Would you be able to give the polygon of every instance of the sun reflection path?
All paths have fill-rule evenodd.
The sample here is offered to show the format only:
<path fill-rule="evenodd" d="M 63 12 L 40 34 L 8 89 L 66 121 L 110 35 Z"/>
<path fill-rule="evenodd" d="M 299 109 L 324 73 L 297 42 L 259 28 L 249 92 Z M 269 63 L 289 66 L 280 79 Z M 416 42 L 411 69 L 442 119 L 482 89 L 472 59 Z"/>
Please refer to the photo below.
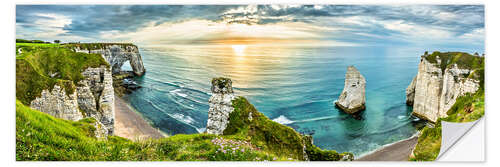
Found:
<path fill-rule="evenodd" d="M 245 56 L 245 50 L 247 46 L 245 45 L 231 45 L 232 48 L 234 52 L 237 56 Z"/>

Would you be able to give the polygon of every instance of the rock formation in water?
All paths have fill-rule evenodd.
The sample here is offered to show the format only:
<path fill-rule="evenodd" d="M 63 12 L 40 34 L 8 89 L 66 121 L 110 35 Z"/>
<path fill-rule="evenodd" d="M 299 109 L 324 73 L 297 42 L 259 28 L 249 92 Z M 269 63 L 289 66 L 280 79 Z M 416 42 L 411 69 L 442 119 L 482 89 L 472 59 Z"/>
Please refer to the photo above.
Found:
<path fill-rule="evenodd" d="M 74 48 L 75 52 L 92 53 L 99 54 L 111 65 L 113 73 L 119 73 L 121 70 L 121 68 L 125 62 L 129 61 L 131 67 L 132 67 L 134 74 L 138 76 L 142 76 L 145 72 L 145 70 L 139 50 L 137 46 L 130 44 L 75 44 L 76 46 Z M 81 46 L 85 46 L 90 45 L 86 47 L 78 47 Z"/>
<path fill-rule="evenodd" d="M 345 78 L 345 83 L 344 88 L 341 94 L 335 104 L 341 109 L 345 112 L 351 114 L 361 111 L 365 109 L 365 105 L 366 99 L 365 94 L 366 80 L 354 66 L 349 66 L 346 73 Z"/>
<path fill-rule="evenodd" d="M 443 60 L 433 52 L 432 60 L 433 62 L 429 62 L 427 55 L 422 56 L 417 75 L 408 87 L 406 92 L 407 104 L 409 105 L 413 105 L 413 115 L 414 115 L 432 122 L 436 122 L 438 118 L 442 118 L 447 116 L 447 112 L 453 105 L 458 97 L 468 93 L 474 93 L 479 89 L 480 85 L 479 80 L 473 76 L 472 77 L 474 70 L 467 66 L 458 67 L 460 66 L 456 63 L 449 63 L 454 59 L 462 58 L 460 56 L 473 56 L 465 53 L 451 53 L 459 56 L 452 57 L 454 55 L 441 55 L 444 56 L 448 56 Z M 468 61 L 474 61 L 477 59 L 472 59 Z M 466 62 L 470 64 L 474 62 Z"/>
<path fill-rule="evenodd" d="M 212 95 L 209 100 L 209 105 L 210 107 L 208 113 L 207 129 L 207 133 L 212 134 L 218 134 L 216 135 L 222 134 L 226 127 L 229 122 L 229 115 L 234 109 L 232 105 L 232 101 L 235 97 L 233 92 L 231 79 L 227 78 L 214 78 L 212 81 L 211 91 Z"/>
<path fill-rule="evenodd" d="M 414 101 L 415 91 L 415 87 L 417 76 L 415 76 L 409 86 L 407 87 L 406 92 L 406 104 L 412 106 Z"/>

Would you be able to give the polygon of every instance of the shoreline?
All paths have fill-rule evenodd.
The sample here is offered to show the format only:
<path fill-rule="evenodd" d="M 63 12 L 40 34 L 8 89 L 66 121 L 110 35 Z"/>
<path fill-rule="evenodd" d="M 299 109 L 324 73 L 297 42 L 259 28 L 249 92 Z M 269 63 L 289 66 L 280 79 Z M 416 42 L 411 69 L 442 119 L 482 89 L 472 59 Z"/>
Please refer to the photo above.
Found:
<path fill-rule="evenodd" d="M 148 121 L 147 121 L 138 113 L 124 100 L 122 98 L 115 95 L 115 122 L 114 135 L 126 138 L 134 141 L 150 139 L 151 138 L 155 139 L 160 138 L 169 137 L 164 134 L 159 130 L 151 126 Z"/>
<path fill-rule="evenodd" d="M 356 159 L 354 160 L 357 161 L 408 161 L 409 157 L 412 152 L 418 141 L 418 132 L 408 138 L 397 141 L 396 142 L 387 144 L 373 151 L 367 153 L 363 155 Z"/>

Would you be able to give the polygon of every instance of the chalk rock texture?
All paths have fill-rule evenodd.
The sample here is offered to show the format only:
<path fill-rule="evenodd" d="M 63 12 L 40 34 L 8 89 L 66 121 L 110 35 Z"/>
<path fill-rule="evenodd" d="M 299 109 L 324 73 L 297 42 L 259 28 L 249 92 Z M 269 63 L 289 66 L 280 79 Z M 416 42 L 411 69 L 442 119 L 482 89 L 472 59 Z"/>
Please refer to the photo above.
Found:
<path fill-rule="evenodd" d="M 57 118 L 61 118 L 67 120 L 77 121 L 83 118 L 83 114 L 79 111 L 78 107 L 77 94 L 75 90 L 72 94 L 67 95 L 65 89 L 61 88 L 59 85 L 55 85 L 51 91 L 47 90 L 42 90 L 40 98 L 38 97 L 30 103 L 30 107 L 32 108 L 51 115 Z"/>
<path fill-rule="evenodd" d="M 212 95 L 209 100 L 209 105 L 210 107 L 208 112 L 207 131 L 208 134 L 223 134 L 223 132 L 226 128 L 229 121 L 229 115 L 234 109 L 232 105 L 232 102 L 235 98 L 232 87 L 232 83 L 231 79 L 227 78 L 213 78 L 211 89 Z"/>
<path fill-rule="evenodd" d="M 65 90 L 56 84 L 51 91 L 47 90 L 43 90 L 40 97 L 38 97 L 30 103 L 30 107 L 49 114 L 57 118 L 76 121 L 88 117 L 94 117 L 97 121 L 96 126 L 98 125 L 103 128 L 97 130 L 96 134 L 102 136 L 102 133 L 111 134 L 113 133 L 115 116 L 114 111 L 114 92 L 112 84 L 112 75 L 111 69 L 105 66 L 93 68 L 92 67 L 85 69 L 82 73 L 84 79 L 78 82 L 77 86 L 73 94 L 67 95 Z"/>
<path fill-rule="evenodd" d="M 409 86 L 406 93 L 407 97 L 407 105 L 413 105 L 413 110 L 412 114 L 421 118 L 428 120 L 432 122 L 436 122 L 438 118 L 442 118 L 447 116 L 446 112 L 452 107 L 458 97 L 468 93 L 474 93 L 480 88 L 479 81 L 471 78 L 466 77 L 473 71 L 469 69 L 461 69 L 455 64 L 449 66 L 443 71 L 440 67 L 441 61 L 438 55 L 437 59 L 437 63 L 431 63 L 426 60 L 425 56 L 422 56 L 419 64 L 418 73 L 416 77 Z"/>
<path fill-rule="evenodd" d="M 142 59 L 141 55 L 140 55 L 138 47 L 134 45 L 118 44 L 111 44 L 107 45 L 103 45 L 102 48 L 98 48 L 92 49 L 75 47 L 75 52 L 92 53 L 99 54 L 111 65 L 113 73 L 119 73 L 124 63 L 128 61 L 133 70 L 134 74 L 138 76 L 142 76 L 145 72 L 145 70 Z"/>
<path fill-rule="evenodd" d="M 414 102 L 415 92 L 415 88 L 417 76 L 415 76 L 409 86 L 407 87 L 406 92 L 406 104 L 412 106 Z"/>
<path fill-rule="evenodd" d="M 365 93 L 366 81 L 359 71 L 353 66 L 349 66 L 345 75 L 345 83 L 344 88 L 341 94 L 338 99 L 334 104 L 345 112 L 351 114 L 364 110 L 366 101 Z"/>

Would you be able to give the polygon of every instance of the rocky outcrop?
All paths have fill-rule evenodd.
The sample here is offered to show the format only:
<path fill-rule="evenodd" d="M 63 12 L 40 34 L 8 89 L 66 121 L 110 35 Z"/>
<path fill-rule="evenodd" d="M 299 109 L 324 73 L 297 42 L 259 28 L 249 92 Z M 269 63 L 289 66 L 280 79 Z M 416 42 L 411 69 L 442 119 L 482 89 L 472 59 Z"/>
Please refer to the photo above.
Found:
<path fill-rule="evenodd" d="M 113 134 L 115 116 L 114 103 L 114 89 L 112 85 L 112 75 L 110 70 L 105 68 L 104 73 L 103 82 L 102 82 L 104 86 L 100 96 L 99 97 L 99 112 L 100 112 L 102 116 L 99 120 L 107 129 L 109 134 Z"/>
<path fill-rule="evenodd" d="M 412 106 L 414 102 L 415 92 L 415 88 L 417 76 L 415 76 L 409 86 L 407 87 L 406 92 L 406 104 Z"/>
<path fill-rule="evenodd" d="M 365 94 L 366 80 L 354 66 L 349 66 L 346 73 L 345 78 L 345 83 L 344 88 L 342 92 L 337 101 L 335 101 L 335 105 L 341 109 L 345 112 L 351 114 L 361 111 L 365 109 L 365 105 L 366 99 Z"/>
<path fill-rule="evenodd" d="M 109 133 L 107 129 L 105 128 L 103 124 L 102 124 L 98 121 L 97 121 L 92 124 L 95 128 L 94 134 L 96 138 L 106 138 Z"/>
<path fill-rule="evenodd" d="M 95 68 L 88 68 L 82 72 L 84 79 L 78 82 L 77 86 L 73 94 L 67 95 L 65 90 L 58 85 L 55 85 L 51 92 L 47 90 L 42 91 L 41 96 L 32 101 L 30 107 L 49 114 L 57 118 L 76 121 L 88 117 L 94 117 L 97 121 L 96 126 L 104 128 L 95 132 L 102 137 L 102 133 L 111 134 L 113 133 L 114 121 L 114 96 L 111 69 L 105 66 Z"/>
<path fill-rule="evenodd" d="M 113 73 L 119 73 L 121 70 L 121 68 L 125 62 L 129 61 L 131 67 L 132 67 L 134 74 L 138 76 L 142 76 L 145 72 L 145 70 L 139 50 L 137 46 L 130 44 L 102 44 L 98 47 L 93 49 L 78 47 L 73 48 L 76 52 L 91 53 L 99 54 L 111 65 Z"/>
<path fill-rule="evenodd" d="M 43 90 L 40 97 L 37 97 L 35 100 L 31 101 L 30 107 L 32 108 L 51 115 L 55 117 L 64 119 L 69 120 L 77 121 L 83 118 L 83 114 L 79 111 L 76 90 L 71 94 L 67 95 L 65 90 L 56 84 L 51 91 L 47 90 Z"/>
<path fill-rule="evenodd" d="M 467 77 L 472 73 L 472 69 L 459 68 L 457 64 L 453 64 L 447 67 L 443 70 L 441 67 L 441 60 L 438 55 L 436 58 L 436 63 L 431 63 L 426 58 L 427 55 L 423 55 L 418 69 L 418 73 L 416 77 L 412 82 L 407 89 L 407 105 L 413 105 L 413 114 L 421 118 L 428 120 L 432 122 L 436 122 L 438 118 L 446 117 L 447 116 L 446 112 L 452 107 L 458 97 L 468 93 L 475 93 L 480 87 L 478 80 Z"/>
<path fill-rule="evenodd" d="M 111 70 L 104 66 L 96 68 L 88 68 L 81 74 L 86 78 L 79 82 L 79 86 L 77 87 L 78 97 L 78 103 L 80 107 L 87 117 L 93 117 L 104 126 L 109 134 L 113 134 L 114 124 L 114 120 L 115 116 L 114 111 L 114 95 Z"/>
<path fill-rule="evenodd" d="M 229 122 L 229 115 L 234 109 L 232 105 L 232 102 L 235 98 L 232 87 L 232 83 L 231 79 L 227 78 L 214 78 L 212 81 L 211 91 L 212 95 L 209 100 L 209 105 L 210 107 L 208 112 L 207 131 L 208 134 L 218 134 L 216 135 L 222 134 Z"/>

